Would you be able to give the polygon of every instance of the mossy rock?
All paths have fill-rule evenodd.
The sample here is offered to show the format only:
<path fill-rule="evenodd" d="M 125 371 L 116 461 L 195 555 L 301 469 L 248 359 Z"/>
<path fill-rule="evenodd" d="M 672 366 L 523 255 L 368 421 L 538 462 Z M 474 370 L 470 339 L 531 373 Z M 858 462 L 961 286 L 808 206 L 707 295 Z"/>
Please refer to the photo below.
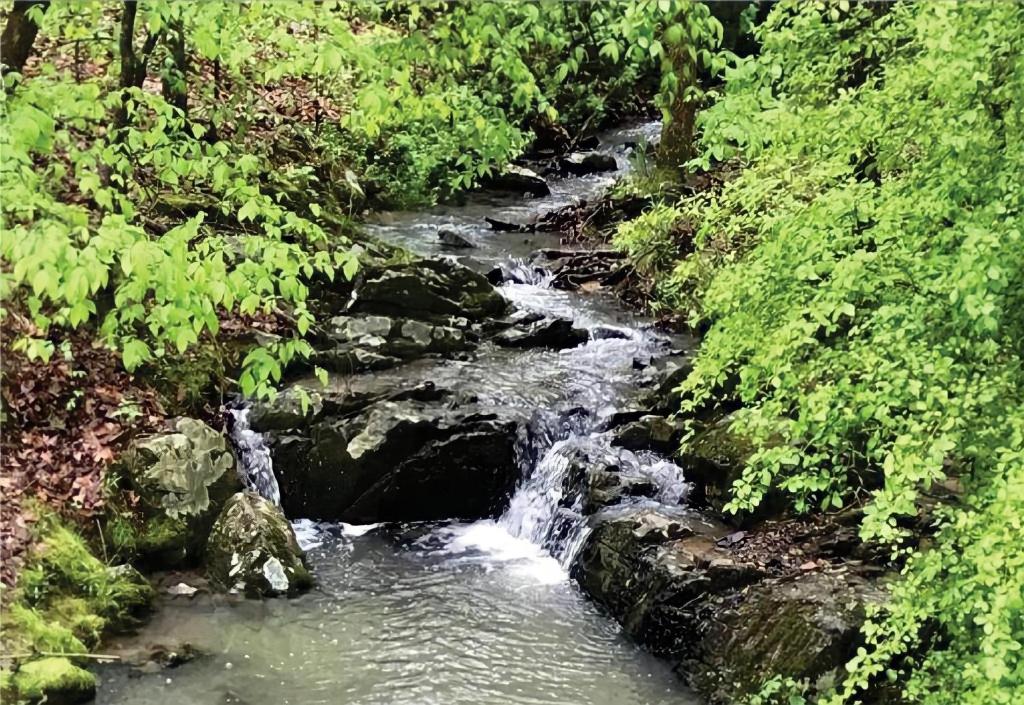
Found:
<path fill-rule="evenodd" d="M 239 492 L 229 500 L 217 520 L 210 535 L 205 557 L 208 575 L 214 585 L 228 591 L 245 593 L 250 596 L 294 595 L 312 586 L 312 578 L 305 566 L 302 553 L 292 528 L 279 507 L 252 492 Z"/>
<path fill-rule="evenodd" d="M 233 454 L 224 436 L 200 421 L 184 418 L 177 420 L 173 432 L 146 436 L 132 443 L 116 467 L 125 485 L 140 496 L 140 516 L 114 514 L 108 523 L 107 532 L 114 547 L 123 552 L 136 551 L 138 555 L 156 562 L 160 566 L 173 566 L 193 562 L 200 554 L 210 527 L 227 499 L 241 488 Z"/>
<path fill-rule="evenodd" d="M 845 675 L 844 666 L 862 643 L 860 629 L 865 619 L 866 605 L 882 603 L 885 593 L 879 585 L 846 573 L 811 572 L 787 579 L 766 581 L 734 595 L 728 595 L 708 603 L 697 618 L 703 623 L 702 638 L 694 645 L 693 658 L 682 661 L 680 669 L 698 692 L 714 705 L 741 702 L 757 691 L 766 680 L 776 675 L 807 681 L 818 693 L 827 691 Z"/>
<path fill-rule="evenodd" d="M 88 701 L 95 697 L 97 682 L 93 674 L 73 664 L 69 659 L 62 657 L 45 657 L 22 664 L 10 679 L 13 690 L 17 692 L 19 702 L 39 703 L 44 701 L 48 705 L 71 705 Z"/>
<path fill-rule="evenodd" d="M 733 415 L 726 415 L 706 424 L 687 445 L 681 456 L 681 462 L 687 481 L 694 483 L 689 498 L 690 502 L 722 512 L 731 497 L 731 491 L 735 482 L 742 477 L 748 461 L 755 449 L 754 444 L 739 425 L 735 423 Z M 730 515 L 732 521 L 741 524 L 776 517 L 784 513 L 786 506 L 785 498 L 777 490 L 771 490 L 754 513 Z"/>

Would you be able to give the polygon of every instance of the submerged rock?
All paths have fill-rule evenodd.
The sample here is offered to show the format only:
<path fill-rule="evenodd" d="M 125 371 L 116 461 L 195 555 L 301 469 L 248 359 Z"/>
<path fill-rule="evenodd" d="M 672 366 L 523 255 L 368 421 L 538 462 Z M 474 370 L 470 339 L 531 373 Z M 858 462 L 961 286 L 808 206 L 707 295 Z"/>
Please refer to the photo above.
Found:
<path fill-rule="evenodd" d="M 225 590 L 244 593 L 251 596 L 293 595 L 312 586 L 312 579 L 303 562 L 303 555 L 291 526 L 280 509 L 269 501 L 252 492 L 239 492 L 229 499 L 211 531 L 205 554 L 205 562 L 209 578 L 213 584 Z"/>
<path fill-rule="evenodd" d="M 38 703 L 44 702 L 50 705 L 72 705 L 89 701 L 95 697 L 97 681 L 93 674 L 73 664 L 67 657 L 44 657 L 22 664 L 9 680 L 17 696 L 17 702 Z"/>
<path fill-rule="evenodd" d="M 469 249 L 474 248 L 477 246 L 455 229 L 450 227 L 440 227 L 437 232 L 438 239 L 443 246 L 458 249 Z"/>
<path fill-rule="evenodd" d="M 285 510 L 292 516 L 357 523 L 428 520 L 451 518 L 474 519 L 497 515 L 505 504 L 519 476 L 516 447 L 518 422 L 479 412 L 473 408 L 449 408 L 436 393 L 429 397 L 380 399 L 344 416 L 323 418 L 301 433 L 274 435 L 270 444 Z"/>
<path fill-rule="evenodd" d="M 140 553 L 165 565 L 177 565 L 198 558 L 210 527 L 227 498 L 242 488 L 235 466 L 234 457 L 223 435 L 200 421 L 183 417 L 175 423 L 174 432 L 155 434 L 140 438 L 130 445 L 114 468 L 122 483 L 138 495 L 145 525 L 135 544 Z"/>

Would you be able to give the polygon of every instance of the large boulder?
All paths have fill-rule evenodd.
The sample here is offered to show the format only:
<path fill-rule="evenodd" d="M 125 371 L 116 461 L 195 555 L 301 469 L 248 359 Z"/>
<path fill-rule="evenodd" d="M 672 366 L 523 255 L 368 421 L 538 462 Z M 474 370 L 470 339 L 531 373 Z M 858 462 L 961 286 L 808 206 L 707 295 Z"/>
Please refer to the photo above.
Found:
<path fill-rule="evenodd" d="M 371 402 L 362 408 L 336 416 L 326 416 L 303 429 L 272 435 L 270 445 L 283 503 L 288 515 L 360 523 L 426 520 L 450 518 L 475 519 L 499 514 L 520 476 L 516 450 L 518 421 L 480 412 L 471 405 L 451 409 L 439 392 L 418 389 Z"/>
<path fill-rule="evenodd" d="M 430 354 L 448 354 L 470 348 L 476 336 L 463 330 L 469 325 L 467 319 L 453 319 L 454 325 L 439 325 L 417 320 L 374 315 L 361 316 L 338 316 L 331 319 L 327 327 L 327 338 L 334 344 L 320 347 L 315 357 L 318 364 L 334 371 L 346 373 L 359 371 L 384 369 L 398 364 L 402 361 Z"/>
<path fill-rule="evenodd" d="M 767 581 L 709 602 L 701 611 L 702 637 L 691 654 L 680 664 L 679 669 L 694 688 L 712 703 L 724 705 L 740 701 L 759 690 L 765 681 L 776 675 L 807 681 L 817 690 L 825 690 L 844 676 L 843 668 L 861 643 L 860 629 L 865 619 L 865 604 L 881 602 L 884 594 L 879 587 L 845 571 L 832 572 L 808 572 L 784 579 Z"/>
<path fill-rule="evenodd" d="M 252 596 L 293 595 L 311 586 L 312 579 L 303 562 L 303 555 L 292 528 L 279 507 L 254 493 L 246 491 L 235 494 L 227 501 L 210 534 L 205 553 L 205 560 L 208 576 L 214 585 L 228 591 L 243 593 Z"/>
<path fill-rule="evenodd" d="M 148 435 L 133 441 L 114 468 L 122 483 L 139 497 L 139 507 L 143 520 L 141 529 L 133 540 L 134 547 L 146 558 L 154 559 L 163 565 L 178 565 L 198 558 L 210 527 L 227 498 L 242 488 L 235 466 L 234 456 L 224 436 L 200 421 L 182 417 L 176 421 L 171 432 Z"/>
<path fill-rule="evenodd" d="M 414 319 L 449 325 L 453 318 L 474 322 L 504 313 L 509 305 L 484 276 L 454 262 L 443 259 L 418 259 L 383 267 L 370 267 L 360 273 L 347 306 L 348 315 L 365 314 Z"/>
<path fill-rule="evenodd" d="M 696 637 L 700 625 L 696 620 L 701 601 L 714 594 L 749 584 L 762 576 L 754 566 L 736 559 L 716 543 L 728 533 L 728 529 L 717 521 L 690 510 L 640 506 L 624 512 L 611 510 L 597 514 L 591 519 L 592 530 L 572 566 L 572 574 L 583 590 L 606 608 L 618 620 L 629 635 L 659 654 L 677 657 Z"/>
<path fill-rule="evenodd" d="M 685 468 L 687 479 L 694 484 L 690 499 L 696 504 L 721 512 L 730 499 L 732 486 L 742 475 L 754 448 L 753 444 L 732 415 L 726 415 L 706 423 L 687 444 L 681 456 L 680 464 Z M 741 525 L 749 525 L 755 521 L 779 516 L 785 512 L 787 502 L 778 490 L 771 490 L 754 512 L 731 515 L 730 520 Z"/>

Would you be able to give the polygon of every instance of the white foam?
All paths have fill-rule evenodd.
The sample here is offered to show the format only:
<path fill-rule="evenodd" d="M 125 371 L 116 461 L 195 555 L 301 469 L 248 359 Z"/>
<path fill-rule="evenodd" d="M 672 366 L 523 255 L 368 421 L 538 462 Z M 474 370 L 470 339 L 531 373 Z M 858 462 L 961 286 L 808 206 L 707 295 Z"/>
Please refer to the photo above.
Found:
<path fill-rule="evenodd" d="M 456 560 L 480 563 L 491 569 L 496 569 L 500 563 L 502 570 L 528 579 L 532 584 L 556 584 L 567 580 L 567 574 L 558 561 L 536 544 L 525 538 L 513 536 L 502 526 L 491 520 L 484 520 L 473 523 L 449 526 L 440 531 L 446 543 L 441 552 L 453 556 Z"/>
<path fill-rule="evenodd" d="M 381 526 L 383 524 L 379 523 L 357 525 L 341 523 L 339 525 L 344 536 L 353 537 L 360 537 Z"/>
<path fill-rule="evenodd" d="M 323 541 L 319 525 L 315 522 L 309 519 L 300 519 L 290 522 L 300 547 L 304 551 L 308 551 L 321 545 Z"/>

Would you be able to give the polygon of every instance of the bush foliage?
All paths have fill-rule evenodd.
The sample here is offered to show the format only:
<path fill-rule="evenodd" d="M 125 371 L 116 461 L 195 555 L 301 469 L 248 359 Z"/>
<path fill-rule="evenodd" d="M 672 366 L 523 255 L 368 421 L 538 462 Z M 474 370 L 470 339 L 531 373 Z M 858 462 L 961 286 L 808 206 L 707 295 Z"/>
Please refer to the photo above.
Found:
<path fill-rule="evenodd" d="M 700 116 L 704 168 L 716 160 L 734 159 L 745 169 L 720 190 L 652 211 L 647 229 L 637 223 L 619 233 L 619 244 L 632 252 L 665 250 L 666 213 L 696 223 L 695 253 L 658 270 L 666 305 L 685 308 L 693 322 L 710 326 L 684 390 L 686 410 L 731 393 L 744 405 L 737 417 L 760 446 L 733 490 L 732 510 L 755 507 L 772 487 L 788 493 L 797 509 L 833 509 L 864 502 L 863 538 L 887 543 L 904 567 L 887 606 L 876 612 L 865 630 L 867 642 L 829 703 L 858 702 L 873 686 L 896 679 L 909 703 L 984 705 L 1024 701 L 1024 533 L 1024 384 L 1021 342 L 1024 338 L 1024 7 L 1015 3 L 899 3 L 892 5 L 782 2 L 757 31 L 762 53 L 729 69 L 715 104 Z M 923 524 L 935 541 L 917 545 L 908 527 Z"/>

